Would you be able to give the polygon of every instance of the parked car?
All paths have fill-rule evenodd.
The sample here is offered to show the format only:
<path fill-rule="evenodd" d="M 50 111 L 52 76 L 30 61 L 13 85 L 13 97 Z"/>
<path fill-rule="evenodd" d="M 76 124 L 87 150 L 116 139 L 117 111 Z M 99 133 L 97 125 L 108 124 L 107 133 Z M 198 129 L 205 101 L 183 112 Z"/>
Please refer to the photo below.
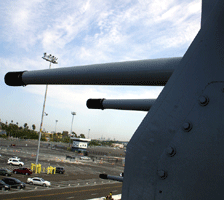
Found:
<path fill-rule="evenodd" d="M 31 169 L 25 168 L 17 168 L 19 169 L 15 169 L 14 168 L 13 173 L 18 174 L 31 175 L 32 173 Z"/>
<path fill-rule="evenodd" d="M 12 172 L 10 170 L 6 169 L 0 169 L 0 175 L 11 176 L 12 174 Z"/>
<path fill-rule="evenodd" d="M 24 164 L 24 163 L 18 160 L 10 158 L 7 163 L 8 164 L 12 165 L 23 166 Z"/>
<path fill-rule="evenodd" d="M 56 173 L 64 174 L 65 172 L 65 171 L 64 167 L 56 167 Z"/>
<path fill-rule="evenodd" d="M 90 160 L 92 158 L 85 156 L 81 156 L 80 159 L 83 160 Z"/>
<path fill-rule="evenodd" d="M 34 177 L 32 178 L 28 178 L 27 181 L 28 184 L 40 185 L 46 187 L 48 186 L 49 188 L 51 185 L 52 184 L 48 181 L 46 181 L 43 179 L 38 177 Z"/>
<path fill-rule="evenodd" d="M 20 158 L 16 156 L 12 156 L 11 158 L 8 159 L 20 160 Z"/>
<path fill-rule="evenodd" d="M 21 189 L 25 189 L 25 185 L 26 187 L 25 183 L 21 182 L 20 180 L 15 178 L 7 177 L 8 178 L 3 178 L 2 181 L 4 181 L 4 182 L 12 187 L 18 188 Z"/>
<path fill-rule="evenodd" d="M 4 181 L 0 180 L 0 189 L 3 190 L 10 190 L 11 186 L 10 188 L 10 185 L 6 184 Z"/>

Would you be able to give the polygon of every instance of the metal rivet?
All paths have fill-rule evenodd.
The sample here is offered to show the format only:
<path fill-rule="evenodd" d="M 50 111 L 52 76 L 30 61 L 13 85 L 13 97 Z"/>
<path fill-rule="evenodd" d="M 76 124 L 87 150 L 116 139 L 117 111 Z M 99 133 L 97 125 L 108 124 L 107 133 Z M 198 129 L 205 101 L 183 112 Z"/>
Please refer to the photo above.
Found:
<path fill-rule="evenodd" d="M 167 172 L 163 170 L 158 170 L 158 174 L 161 179 L 166 179 L 167 177 Z"/>
<path fill-rule="evenodd" d="M 209 102 L 209 98 L 206 96 L 203 95 L 199 97 L 199 102 L 201 106 L 206 106 Z"/>
<path fill-rule="evenodd" d="M 169 157 L 170 156 L 171 157 L 175 155 L 176 153 L 176 149 L 174 147 L 170 146 L 166 149 L 166 151 Z"/>
<path fill-rule="evenodd" d="M 189 132 L 192 128 L 192 124 L 189 122 L 185 122 L 183 125 L 183 130 Z"/>

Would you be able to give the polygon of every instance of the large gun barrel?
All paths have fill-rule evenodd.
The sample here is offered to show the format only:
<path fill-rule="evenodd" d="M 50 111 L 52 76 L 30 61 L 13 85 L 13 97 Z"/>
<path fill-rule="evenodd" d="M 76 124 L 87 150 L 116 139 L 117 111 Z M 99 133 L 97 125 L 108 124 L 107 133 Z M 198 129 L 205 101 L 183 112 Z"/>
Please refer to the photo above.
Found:
<path fill-rule="evenodd" d="M 87 102 L 87 107 L 91 109 L 103 109 L 101 110 L 108 109 L 113 109 L 126 110 L 145 111 L 149 111 L 149 110 L 154 103 L 155 101 L 155 99 L 88 99 Z"/>
<path fill-rule="evenodd" d="M 99 64 L 74 67 L 57 68 L 51 69 L 30 71 L 12 72 L 8 72 L 5 76 L 5 83 L 10 86 L 24 86 L 30 84 L 67 84 L 90 85 L 152 85 L 161 86 L 165 85 L 168 80 L 179 63 L 180 63 L 181 57 L 174 58 L 168 58 L 156 59 L 133 61 L 102 64 Z"/>
<path fill-rule="evenodd" d="M 123 177 L 117 176 L 113 176 L 105 174 L 101 174 L 98 176 L 102 179 L 106 179 L 113 180 L 121 182 L 123 182 Z"/>

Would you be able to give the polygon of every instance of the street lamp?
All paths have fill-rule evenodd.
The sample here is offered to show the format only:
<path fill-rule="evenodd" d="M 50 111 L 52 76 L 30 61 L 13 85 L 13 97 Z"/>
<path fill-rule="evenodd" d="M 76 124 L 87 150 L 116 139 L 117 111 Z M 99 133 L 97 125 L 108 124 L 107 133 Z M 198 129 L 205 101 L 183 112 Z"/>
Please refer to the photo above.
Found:
<path fill-rule="evenodd" d="M 74 115 L 76 115 L 76 112 L 71 112 L 72 116 L 71 128 L 70 135 L 72 135 L 72 127 L 73 123 Z"/>
<path fill-rule="evenodd" d="M 89 130 L 88 128 L 88 140 L 89 138 L 90 128 Z"/>
<path fill-rule="evenodd" d="M 37 153 L 36 158 L 36 164 L 38 164 L 39 151 L 40 147 L 41 134 L 42 134 L 43 121 L 44 115 L 48 116 L 47 115 L 45 112 L 45 106 L 47 94 L 48 85 L 46 85 L 46 87 L 44 99 L 42 114 L 40 128 L 39 138 L 38 145 Z M 45 59 L 45 60 L 50 62 L 49 69 L 51 68 L 51 63 L 56 64 L 58 64 L 57 59 L 59 58 L 55 58 L 57 57 L 50 55 L 52 54 L 47 55 L 47 53 L 44 53 L 44 56 L 41 58 Z"/>
<path fill-rule="evenodd" d="M 41 57 L 47 61 L 49 61 L 49 62 L 54 64 L 58 64 L 58 61 L 57 63 L 58 58 L 55 58 L 57 57 L 50 55 L 52 54 L 47 55 L 47 53 L 44 53 L 44 55 L 45 56 Z"/>
<path fill-rule="evenodd" d="M 56 122 L 55 125 L 55 134 L 56 132 L 56 127 L 58 120 L 54 121 Z"/>
<path fill-rule="evenodd" d="M 76 112 L 71 112 L 72 116 L 71 128 L 70 135 L 70 143 L 71 141 L 72 131 L 72 127 L 73 123 L 74 115 L 76 115 Z M 71 143 L 69 146 L 71 147 Z"/>

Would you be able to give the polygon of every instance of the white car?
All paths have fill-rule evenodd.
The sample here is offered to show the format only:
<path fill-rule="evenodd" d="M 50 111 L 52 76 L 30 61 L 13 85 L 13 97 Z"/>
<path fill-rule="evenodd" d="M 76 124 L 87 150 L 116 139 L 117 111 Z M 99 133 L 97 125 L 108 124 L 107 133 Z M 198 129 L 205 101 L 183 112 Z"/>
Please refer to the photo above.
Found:
<path fill-rule="evenodd" d="M 92 158 L 85 156 L 80 157 L 81 160 L 90 160 Z"/>
<path fill-rule="evenodd" d="M 12 159 L 20 161 L 20 158 L 16 156 L 12 156 L 12 157 L 8 159 Z"/>
<path fill-rule="evenodd" d="M 34 177 L 32 178 L 28 178 L 27 181 L 28 184 L 39 185 L 46 187 L 50 187 L 51 185 L 51 183 L 50 182 L 38 177 Z"/>
<path fill-rule="evenodd" d="M 8 164 L 12 165 L 23 166 L 24 164 L 24 163 L 18 160 L 11 158 L 10 158 L 7 163 Z"/>

